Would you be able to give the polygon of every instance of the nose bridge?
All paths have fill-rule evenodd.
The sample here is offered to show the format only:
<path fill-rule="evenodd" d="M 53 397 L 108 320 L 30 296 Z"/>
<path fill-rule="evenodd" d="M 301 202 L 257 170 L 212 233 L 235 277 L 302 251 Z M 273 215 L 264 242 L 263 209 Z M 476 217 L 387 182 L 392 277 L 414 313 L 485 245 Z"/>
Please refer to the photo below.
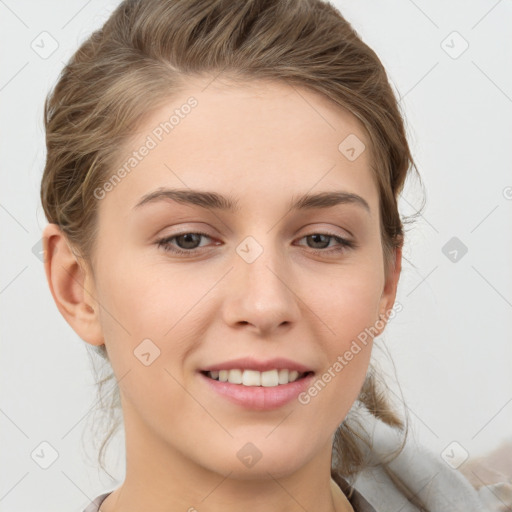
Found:
<path fill-rule="evenodd" d="M 230 322 L 240 322 L 249 323 L 262 330 L 266 330 L 279 326 L 284 322 L 293 323 L 297 318 L 299 313 L 297 298 L 293 292 L 292 274 L 286 253 L 279 244 L 274 241 L 274 236 L 272 232 L 246 237 L 236 248 L 236 256 L 229 289 L 228 317 Z"/>

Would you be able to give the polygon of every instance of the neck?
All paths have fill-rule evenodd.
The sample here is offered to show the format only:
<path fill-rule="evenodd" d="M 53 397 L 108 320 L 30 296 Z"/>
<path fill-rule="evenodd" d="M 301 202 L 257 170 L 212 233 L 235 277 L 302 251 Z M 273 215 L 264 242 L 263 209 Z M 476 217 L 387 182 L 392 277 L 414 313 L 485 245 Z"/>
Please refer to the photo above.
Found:
<path fill-rule="evenodd" d="M 268 471 L 263 465 L 255 465 L 251 478 L 237 478 L 233 471 L 228 471 L 224 474 L 196 463 L 179 451 L 156 437 L 143 424 L 138 424 L 135 432 L 134 422 L 125 422 L 126 446 L 126 475 L 123 485 L 110 494 L 101 506 L 101 512 L 139 512 L 143 510 L 162 512 L 209 510 L 207 512 L 229 512 L 243 510 L 247 512 L 302 512 L 309 509 L 318 512 L 349 512 L 353 510 L 346 496 L 331 478 L 331 444 L 327 443 L 322 451 L 304 466 L 293 472 L 277 475 L 272 469 Z"/>

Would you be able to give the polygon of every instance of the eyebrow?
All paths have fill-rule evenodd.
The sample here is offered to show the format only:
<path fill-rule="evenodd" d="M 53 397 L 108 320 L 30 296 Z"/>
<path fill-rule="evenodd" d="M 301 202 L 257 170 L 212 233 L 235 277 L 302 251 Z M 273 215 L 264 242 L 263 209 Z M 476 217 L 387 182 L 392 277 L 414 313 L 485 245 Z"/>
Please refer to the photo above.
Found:
<path fill-rule="evenodd" d="M 238 204 L 238 200 L 232 197 L 222 195 L 216 192 L 195 190 L 191 189 L 172 189 L 160 188 L 143 196 L 139 202 L 133 208 L 134 210 L 139 208 L 146 204 L 171 200 L 180 203 L 193 205 L 208 209 L 226 211 L 234 213 L 239 211 Z M 314 194 L 305 194 L 298 196 L 293 196 L 289 204 L 289 210 L 304 210 L 328 208 L 342 204 L 351 204 L 359 206 L 371 214 L 371 210 L 367 201 L 359 195 L 353 193 L 342 191 L 328 191 Z"/>

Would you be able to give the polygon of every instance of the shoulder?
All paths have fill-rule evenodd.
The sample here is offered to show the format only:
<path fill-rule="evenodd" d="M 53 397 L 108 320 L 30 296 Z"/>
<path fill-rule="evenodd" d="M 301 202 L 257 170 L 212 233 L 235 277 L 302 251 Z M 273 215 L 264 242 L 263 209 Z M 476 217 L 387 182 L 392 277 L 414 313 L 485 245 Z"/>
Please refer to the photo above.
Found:
<path fill-rule="evenodd" d="M 336 483 L 347 497 L 351 505 L 355 512 L 377 512 L 373 506 L 369 503 L 359 491 L 352 486 L 343 478 L 334 471 L 331 471 L 331 476 Z"/>
<path fill-rule="evenodd" d="M 92 500 L 92 502 L 85 508 L 83 512 L 99 512 L 101 504 L 113 491 L 109 491 L 101 494 Z"/>
<path fill-rule="evenodd" d="M 477 491 L 461 472 L 451 466 L 438 454 L 418 443 L 413 437 L 409 436 L 402 451 L 394 459 L 390 456 L 400 445 L 403 439 L 399 431 L 374 418 L 365 423 L 366 437 L 370 442 L 371 448 L 361 442 L 360 446 L 365 454 L 367 465 L 351 479 L 350 483 L 377 511 L 396 510 L 403 512 L 417 512 L 423 507 L 430 512 L 494 512 L 500 509 L 489 508 L 481 491 Z"/>
<path fill-rule="evenodd" d="M 494 511 L 508 510 L 512 510 L 512 441 L 504 441 L 489 453 L 468 460 L 461 465 L 460 470 L 478 491 L 479 495 L 489 508 Z"/>

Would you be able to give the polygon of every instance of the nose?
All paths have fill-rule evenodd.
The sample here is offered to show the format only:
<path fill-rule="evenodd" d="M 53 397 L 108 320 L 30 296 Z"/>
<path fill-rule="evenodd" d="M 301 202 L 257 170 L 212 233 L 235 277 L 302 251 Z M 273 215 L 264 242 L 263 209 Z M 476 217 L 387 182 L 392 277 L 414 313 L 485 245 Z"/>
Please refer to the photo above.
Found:
<path fill-rule="evenodd" d="M 278 327 L 289 328 L 297 322 L 300 314 L 299 299 L 296 289 L 293 269 L 283 253 L 272 248 L 270 244 L 264 244 L 262 253 L 253 261 L 245 259 L 237 254 L 233 257 L 234 267 L 228 275 L 224 284 L 226 292 L 223 304 L 223 311 L 224 321 L 231 327 L 245 326 L 255 333 L 262 336 L 271 335 Z"/>

